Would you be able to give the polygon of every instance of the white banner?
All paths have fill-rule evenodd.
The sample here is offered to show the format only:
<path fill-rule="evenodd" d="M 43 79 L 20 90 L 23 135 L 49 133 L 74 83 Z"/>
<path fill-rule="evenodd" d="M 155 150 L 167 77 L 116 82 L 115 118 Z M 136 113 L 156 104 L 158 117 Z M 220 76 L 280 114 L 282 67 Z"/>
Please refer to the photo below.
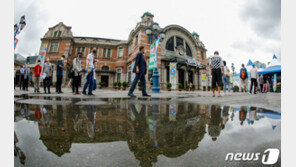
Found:
<path fill-rule="evenodd" d="M 176 62 L 172 62 L 169 64 L 170 68 L 170 75 L 169 79 L 170 77 L 170 82 L 172 85 L 171 89 L 176 89 L 177 85 L 176 76 L 176 69 L 177 63 Z"/>

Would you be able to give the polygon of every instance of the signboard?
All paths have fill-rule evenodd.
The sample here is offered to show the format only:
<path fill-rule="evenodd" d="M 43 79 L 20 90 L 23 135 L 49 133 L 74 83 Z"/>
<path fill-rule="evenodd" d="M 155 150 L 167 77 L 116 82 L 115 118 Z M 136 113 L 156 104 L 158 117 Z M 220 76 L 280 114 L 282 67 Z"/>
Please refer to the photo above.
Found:
<path fill-rule="evenodd" d="M 172 89 L 176 89 L 177 84 L 176 77 L 176 71 L 177 63 L 176 62 L 172 62 L 169 64 L 170 70 L 170 74 L 169 72 L 170 76 L 169 79 L 170 77 L 170 82 L 172 85 L 171 89 L 172 87 Z"/>
<path fill-rule="evenodd" d="M 41 63 L 42 68 L 43 67 L 46 56 L 46 55 L 48 44 L 41 44 L 39 55 L 39 58 L 37 59 L 40 59 Z"/>
<path fill-rule="evenodd" d="M 207 77 L 206 74 L 206 70 L 201 70 L 201 77 L 200 75 L 201 79 L 202 86 L 206 86 Z"/>
<path fill-rule="evenodd" d="M 158 147 L 158 143 L 156 135 L 156 130 L 157 120 L 156 120 L 153 118 L 148 118 L 149 132 L 150 139 L 154 142 L 155 147 L 159 148 Z"/>
<path fill-rule="evenodd" d="M 150 45 L 150 55 L 149 59 L 148 70 L 152 70 L 157 67 L 157 52 L 160 38 L 159 40 L 158 38 L 155 42 Z"/>
<path fill-rule="evenodd" d="M 274 74 L 273 81 L 273 92 L 276 92 L 277 84 L 277 74 Z"/>
<path fill-rule="evenodd" d="M 169 121 L 176 121 L 176 104 L 170 104 L 169 107 Z"/>
<path fill-rule="evenodd" d="M 234 73 L 232 77 L 233 82 L 233 86 L 239 86 L 240 88 L 240 74 L 238 74 Z"/>
<path fill-rule="evenodd" d="M 133 73 L 134 65 L 135 67 L 135 62 L 132 62 L 131 67 L 131 81 L 133 81 L 135 77 L 135 76 L 137 74 Z"/>
<path fill-rule="evenodd" d="M 16 47 L 17 46 L 18 40 L 16 37 L 14 40 L 14 51 Z"/>

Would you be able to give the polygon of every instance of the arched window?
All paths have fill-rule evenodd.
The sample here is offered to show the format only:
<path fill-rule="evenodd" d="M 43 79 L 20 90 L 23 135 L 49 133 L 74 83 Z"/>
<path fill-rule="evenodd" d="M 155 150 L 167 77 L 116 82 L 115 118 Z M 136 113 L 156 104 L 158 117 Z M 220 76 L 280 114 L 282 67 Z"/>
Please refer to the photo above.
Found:
<path fill-rule="evenodd" d="M 187 56 L 188 56 L 192 57 L 192 53 L 190 48 L 188 44 L 186 42 L 186 52 Z"/>
<path fill-rule="evenodd" d="M 174 37 L 170 37 L 172 38 L 169 38 L 166 44 L 166 49 L 172 51 L 174 51 Z"/>
<path fill-rule="evenodd" d="M 102 70 L 109 70 L 109 67 L 108 66 L 104 66 L 103 65 Z"/>
<path fill-rule="evenodd" d="M 176 37 L 176 45 L 178 46 L 182 45 L 180 46 L 183 46 L 183 39 L 179 37 Z"/>

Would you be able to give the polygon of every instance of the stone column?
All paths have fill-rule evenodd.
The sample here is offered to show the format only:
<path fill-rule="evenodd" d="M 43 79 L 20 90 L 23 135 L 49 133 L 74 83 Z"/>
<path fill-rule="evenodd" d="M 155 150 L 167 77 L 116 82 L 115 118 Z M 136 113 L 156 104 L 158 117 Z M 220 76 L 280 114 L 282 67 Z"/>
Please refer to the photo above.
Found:
<path fill-rule="evenodd" d="M 196 85 L 196 90 L 198 88 L 197 75 L 196 69 L 194 72 L 193 70 L 193 84 Z"/>
<path fill-rule="evenodd" d="M 187 69 L 184 70 L 184 76 L 185 74 L 184 79 L 185 83 L 182 84 L 184 84 L 184 88 L 186 88 L 186 82 L 189 86 L 188 73 Z"/>

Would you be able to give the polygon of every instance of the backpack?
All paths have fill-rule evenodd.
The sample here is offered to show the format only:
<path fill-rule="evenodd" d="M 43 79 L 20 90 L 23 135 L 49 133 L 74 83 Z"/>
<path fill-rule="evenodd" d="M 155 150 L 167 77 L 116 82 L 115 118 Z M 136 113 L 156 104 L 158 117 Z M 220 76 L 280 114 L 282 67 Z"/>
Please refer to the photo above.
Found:
<path fill-rule="evenodd" d="M 247 77 L 246 74 L 246 69 L 242 69 L 241 72 L 241 78 L 244 79 Z"/>

